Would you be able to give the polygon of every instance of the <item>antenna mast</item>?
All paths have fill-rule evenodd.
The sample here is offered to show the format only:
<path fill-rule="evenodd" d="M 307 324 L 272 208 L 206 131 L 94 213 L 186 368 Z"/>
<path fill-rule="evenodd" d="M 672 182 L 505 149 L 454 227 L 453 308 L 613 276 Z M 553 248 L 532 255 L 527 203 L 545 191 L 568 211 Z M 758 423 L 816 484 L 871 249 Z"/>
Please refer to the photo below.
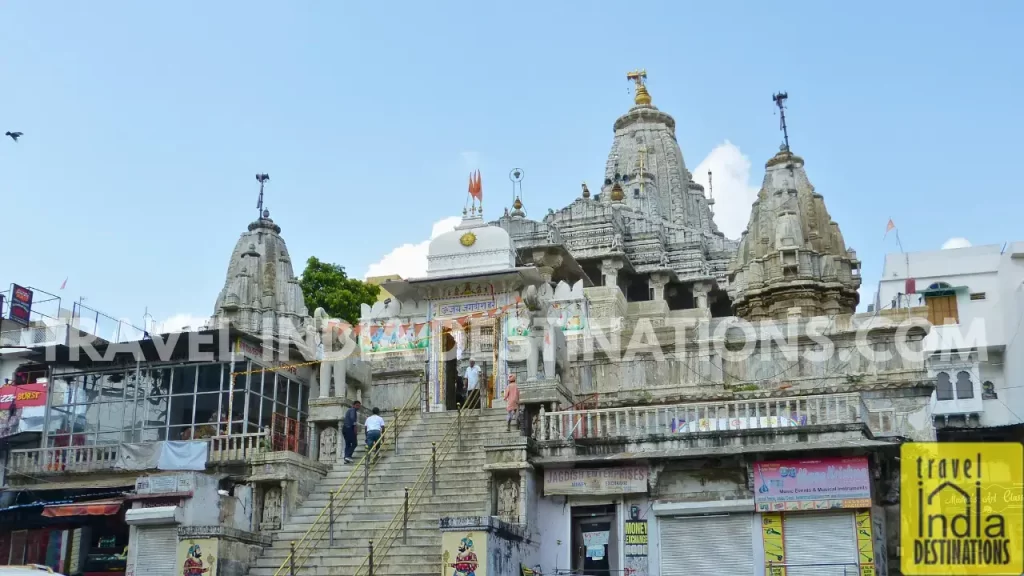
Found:
<path fill-rule="evenodd" d="M 790 152 L 790 147 L 788 137 L 788 131 L 785 116 L 785 102 L 788 98 L 788 92 L 780 92 L 773 95 L 773 100 L 779 109 L 780 113 L 780 128 L 784 134 L 784 147 L 787 152 Z"/>
<path fill-rule="evenodd" d="M 264 185 L 270 178 L 268 174 L 264 173 L 257 173 L 256 176 L 257 181 L 260 183 L 260 188 L 257 206 L 258 212 L 258 217 L 262 218 L 263 216 Z"/>

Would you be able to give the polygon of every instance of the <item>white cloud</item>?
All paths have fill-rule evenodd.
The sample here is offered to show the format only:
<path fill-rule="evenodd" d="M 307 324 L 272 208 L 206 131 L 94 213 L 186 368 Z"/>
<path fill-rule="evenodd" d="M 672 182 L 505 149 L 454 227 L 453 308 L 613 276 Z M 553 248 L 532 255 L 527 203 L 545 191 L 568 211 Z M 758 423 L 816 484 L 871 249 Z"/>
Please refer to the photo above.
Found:
<path fill-rule="evenodd" d="M 947 240 L 942 246 L 943 250 L 951 249 L 966 248 L 972 246 L 971 242 L 965 238 L 961 237 L 952 237 Z"/>
<path fill-rule="evenodd" d="M 425 277 L 427 270 L 427 254 L 430 240 L 444 233 L 452 230 L 461 222 L 461 218 L 453 216 L 445 218 L 433 224 L 429 239 L 415 244 L 407 243 L 394 248 L 379 261 L 370 265 L 364 277 L 379 276 L 384 276 L 396 274 L 404 278 Z"/>
<path fill-rule="evenodd" d="M 759 186 L 750 184 L 752 162 L 737 146 L 727 140 L 722 144 L 716 147 L 701 161 L 693 171 L 693 179 L 705 187 L 706 195 L 708 190 L 708 170 L 712 170 L 714 206 L 714 220 L 720 229 L 728 238 L 738 239 L 747 226 L 750 214 L 751 206 L 757 196 Z"/>
<path fill-rule="evenodd" d="M 198 330 L 206 326 L 210 319 L 210 316 L 202 316 L 185 313 L 178 313 L 160 322 L 154 322 L 150 332 L 157 334 Z"/>

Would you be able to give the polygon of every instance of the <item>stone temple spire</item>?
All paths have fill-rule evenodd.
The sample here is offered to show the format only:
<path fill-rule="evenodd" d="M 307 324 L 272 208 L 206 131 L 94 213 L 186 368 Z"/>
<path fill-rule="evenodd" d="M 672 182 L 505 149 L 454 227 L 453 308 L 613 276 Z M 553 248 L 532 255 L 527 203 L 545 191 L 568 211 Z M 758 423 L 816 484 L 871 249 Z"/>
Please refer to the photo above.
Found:
<path fill-rule="evenodd" d="M 778 153 L 766 163 L 766 172 L 762 186 L 752 208 L 749 223 L 740 240 L 738 251 L 729 266 L 730 292 L 735 313 L 746 320 L 782 319 L 792 316 L 803 317 L 854 313 L 859 300 L 860 263 L 854 250 L 846 248 L 838 225 L 827 212 L 822 195 L 815 191 L 804 170 L 804 161 L 783 145 Z"/>
<path fill-rule="evenodd" d="M 237 328 L 257 335 L 266 334 L 278 335 L 296 330 L 302 332 L 310 319 L 305 305 L 303 293 L 293 270 L 291 260 L 279 226 L 271 219 L 269 209 L 263 208 L 257 220 L 249 224 L 238 240 L 229 260 L 225 284 L 216 300 L 212 324 L 216 327 L 227 321 Z M 265 180 L 261 180 L 261 201 Z"/>

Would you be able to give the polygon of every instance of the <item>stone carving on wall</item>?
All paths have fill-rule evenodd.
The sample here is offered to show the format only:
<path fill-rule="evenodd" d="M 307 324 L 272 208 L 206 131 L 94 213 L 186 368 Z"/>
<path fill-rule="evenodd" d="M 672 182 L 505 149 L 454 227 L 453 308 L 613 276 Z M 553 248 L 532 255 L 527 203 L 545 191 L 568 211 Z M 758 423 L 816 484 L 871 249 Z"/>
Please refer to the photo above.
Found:
<path fill-rule="evenodd" d="M 518 478 L 514 477 L 507 477 L 499 482 L 497 490 L 497 508 L 498 516 L 502 519 L 509 522 L 516 523 L 520 521 L 519 515 L 520 493 Z"/>
<path fill-rule="evenodd" d="M 281 525 L 281 516 L 282 494 L 280 486 L 270 486 L 265 489 L 263 503 L 262 517 L 260 526 L 261 530 L 274 529 L 279 529 Z"/>
<path fill-rule="evenodd" d="M 318 460 L 324 463 L 333 464 L 337 459 L 337 445 L 338 441 L 337 430 L 335 427 L 326 427 L 320 432 L 319 441 L 319 451 Z"/>

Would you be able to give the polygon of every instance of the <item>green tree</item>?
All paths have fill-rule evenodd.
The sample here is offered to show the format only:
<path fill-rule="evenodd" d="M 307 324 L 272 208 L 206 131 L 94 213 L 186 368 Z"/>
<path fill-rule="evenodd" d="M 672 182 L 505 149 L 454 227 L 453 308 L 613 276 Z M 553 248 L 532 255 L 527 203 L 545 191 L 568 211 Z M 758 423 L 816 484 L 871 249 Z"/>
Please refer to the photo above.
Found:
<path fill-rule="evenodd" d="M 376 301 L 380 291 L 379 287 L 347 276 L 343 266 L 320 261 L 317 257 L 310 257 L 299 281 L 308 311 L 312 315 L 316 308 L 322 307 L 330 317 L 344 320 L 354 325 L 359 321 L 361 304 L 371 304 Z"/>

